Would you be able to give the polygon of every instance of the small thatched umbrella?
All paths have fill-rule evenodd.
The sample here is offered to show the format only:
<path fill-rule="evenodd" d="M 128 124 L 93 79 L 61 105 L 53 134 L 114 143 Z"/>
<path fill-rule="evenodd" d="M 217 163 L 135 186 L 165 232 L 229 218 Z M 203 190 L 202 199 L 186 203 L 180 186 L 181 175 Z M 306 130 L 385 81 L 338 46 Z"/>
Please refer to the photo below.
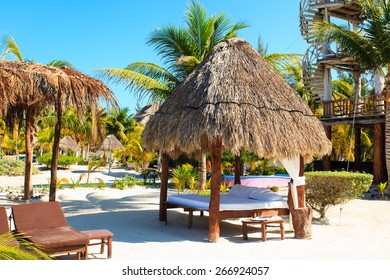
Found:
<path fill-rule="evenodd" d="M 148 150 L 157 150 L 172 157 L 178 157 L 181 153 L 198 154 L 204 151 L 211 151 L 213 169 L 210 204 L 209 231 L 209 241 L 216 241 L 219 236 L 219 201 L 221 150 L 228 150 L 238 156 L 243 148 L 265 158 L 279 160 L 293 159 L 301 157 L 308 161 L 315 156 L 330 153 L 331 145 L 320 122 L 313 114 L 308 106 L 293 89 L 257 52 L 250 44 L 238 38 L 225 41 L 217 45 L 194 71 L 178 86 L 146 125 L 143 134 L 144 144 Z M 166 209 L 160 205 L 160 219 L 166 219 Z M 161 200 L 166 199 L 166 191 L 162 186 Z M 162 163 L 167 162 L 167 155 Z"/>
<path fill-rule="evenodd" d="M 31 133 L 33 129 L 34 121 L 34 117 L 40 110 L 44 106 L 49 105 L 53 106 L 56 112 L 57 120 L 55 127 L 52 162 L 51 169 L 50 194 L 49 199 L 55 201 L 55 192 L 57 177 L 58 155 L 61 125 L 62 121 L 61 117 L 63 108 L 71 105 L 76 107 L 79 117 L 82 118 L 85 111 L 88 107 L 94 108 L 102 98 L 109 104 L 118 104 L 112 93 L 101 81 L 94 79 L 71 68 L 65 67 L 52 67 L 39 64 L 15 61 L 4 60 L 0 60 L 0 108 L 2 115 L 10 112 L 12 116 L 25 114 L 26 122 L 25 130 L 26 132 L 26 166 L 24 199 L 28 199 L 31 188 L 31 168 L 32 156 Z"/>
<path fill-rule="evenodd" d="M 110 134 L 105 138 L 100 146 L 99 146 L 97 150 L 100 151 L 108 152 L 109 172 L 111 172 L 112 157 L 111 152 L 114 151 L 122 149 L 124 149 L 124 147 L 120 141 L 112 134 Z"/>
<path fill-rule="evenodd" d="M 75 142 L 71 136 L 67 135 L 60 140 L 59 144 L 59 148 L 66 153 L 69 150 L 71 150 L 75 152 L 76 153 L 80 151 L 81 151 L 81 149 L 79 145 Z"/>

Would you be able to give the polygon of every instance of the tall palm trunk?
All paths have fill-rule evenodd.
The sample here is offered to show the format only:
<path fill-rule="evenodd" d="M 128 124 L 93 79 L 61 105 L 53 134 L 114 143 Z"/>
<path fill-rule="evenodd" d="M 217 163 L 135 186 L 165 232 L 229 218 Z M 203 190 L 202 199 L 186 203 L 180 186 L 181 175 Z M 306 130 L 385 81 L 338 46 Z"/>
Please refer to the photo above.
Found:
<path fill-rule="evenodd" d="M 25 171 L 24 192 L 24 200 L 29 200 L 32 189 L 31 179 L 32 175 L 32 151 L 31 138 L 31 134 L 33 119 L 33 109 L 30 107 L 27 108 L 26 117 L 26 121 L 25 142 L 26 146 L 25 161 Z"/>
<path fill-rule="evenodd" d="M 200 156 L 198 158 L 198 190 L 200 191 L 205 189 L 206 182 L 207 178 L 206 179 L 207 171 L 206 165 L 207 167 L 206 153 L 204 153 L 202 152 Z"/>
<path fill-rule="evenodd" d="M 54 134 L 54 139 L 52 155 L 51 170 L 50 190 L 49 193 L 49 201 L 55 201 L 56 197 L 57 174 L 58 163 L 59 149 L 60 135 L 61 131 L 62 119 L 62 109 L 60 104 L 57 104 L 56 109 L 56 122 Z"/>

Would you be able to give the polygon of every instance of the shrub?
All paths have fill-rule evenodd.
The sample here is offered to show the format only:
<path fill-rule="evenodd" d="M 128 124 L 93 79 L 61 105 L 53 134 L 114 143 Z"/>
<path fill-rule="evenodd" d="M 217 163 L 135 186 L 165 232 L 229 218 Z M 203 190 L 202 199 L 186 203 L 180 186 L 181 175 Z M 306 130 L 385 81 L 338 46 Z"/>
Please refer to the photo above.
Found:
<path fill-rule="evenodd" d="M 306 182 L 306 199 L 308 204 L 316 211 L 320 214 L 320 219 L 325 218 L 325 214 L 329 207 L 339 204 L 343 204 L 351 200 L 362 196 L 364 192 L 368 191 L 373 179 L 373 175 L 369 174 L 346 172 L 332 172 L 328 171 L 322 172 L 317 171 L 317 172 L 305 172 Z"/>
<path fill-rule="evenodd" d="M 64 155 L 59 155 L 58 160 L 58 166 L 63 168 L 67 168 L 71 165 L 75 164 L 80 161 L 81 163 L 82 159 L 80 157 Z M 38 156 L 38 161 L 46 166 L 46 168 L 49 168 L 51 166 L 52 158 L 52 154 L 48 153 L 46 153 L 39 157 Z"/>
<path fill-rule="evenodd" d="M 25 164 L 24 161 L 17 160 L 13 160 L 4 159 L 0 160 L 0 176 L 20 176 L 24 175 L 25 168 Z M 33 168 L 32 173 L 34 174 L 38 174 L 39 170 L 34 166 L 31 168 Z"/>

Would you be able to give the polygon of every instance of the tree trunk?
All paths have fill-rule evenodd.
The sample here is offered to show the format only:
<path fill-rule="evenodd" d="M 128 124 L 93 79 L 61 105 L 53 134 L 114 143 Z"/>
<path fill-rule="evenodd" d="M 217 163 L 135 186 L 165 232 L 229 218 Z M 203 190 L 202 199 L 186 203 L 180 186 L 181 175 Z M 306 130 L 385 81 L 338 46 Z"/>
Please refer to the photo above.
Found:
<path fill-rule="evenodd" d="M 58 161 L 59 149 L 59 145 L 61 133 L 62 117 L 62 110 L 61 105 L 57 104 L 56 109 L 56 122 L 54 134 L 54 139 L 52 155 L 51 170 L 50 190 L 49 193 L 49 201 L 55 201 L 56 199 L 56 195 L 57 175 Z"/>
<path fill-rule="evenodd" d="M 31 135 L 33 116 L 32 108 L 28 107 L 27 109 L 26 116 L 25 138 L 26 149 L 25 158 L 25 170 L 24 191 L 24 200 L 29 200 L 32 190 L 31 178 L 32 176 L 32 154 Z"/>
<path fill-rule="evenodd" d="M 209 231 L 208 238 L 209 242 L 216 242 L 219 240 L 220 232 L 219 218 L 220 196 L 221 172 L 222 143 L 221 137 L 217 137 L 215 141 L 212 146 L 211 156 L 212 164 L 211 190 L 210 196 L 209 215 Z"/>
<path fill-rule="evenodd" d="M 207 178 L 207 164 L 206 153 L 203 153 L 203 152 L 199 155 L 198 160 L 198 190 L 201 191 L 205 189 Z"/>

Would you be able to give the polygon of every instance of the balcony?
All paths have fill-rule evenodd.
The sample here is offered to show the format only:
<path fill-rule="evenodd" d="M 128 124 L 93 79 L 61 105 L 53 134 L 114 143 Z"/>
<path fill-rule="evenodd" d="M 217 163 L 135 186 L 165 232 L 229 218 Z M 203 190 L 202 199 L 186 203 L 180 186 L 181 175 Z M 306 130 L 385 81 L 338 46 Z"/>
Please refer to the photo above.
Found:
<path fill-rule="evenodd" d="M 385 97 L 382 93 L 378 95 L 374 95 L 361 97 L 356 100 L 355 98 L 333 100 L 329 101 L 323 101 L 324 113 L 321 119 L 324 125 L 348 124 L 352 124 L 353 122 L 357 124 L 371 124 L 385 121 Z"/>

